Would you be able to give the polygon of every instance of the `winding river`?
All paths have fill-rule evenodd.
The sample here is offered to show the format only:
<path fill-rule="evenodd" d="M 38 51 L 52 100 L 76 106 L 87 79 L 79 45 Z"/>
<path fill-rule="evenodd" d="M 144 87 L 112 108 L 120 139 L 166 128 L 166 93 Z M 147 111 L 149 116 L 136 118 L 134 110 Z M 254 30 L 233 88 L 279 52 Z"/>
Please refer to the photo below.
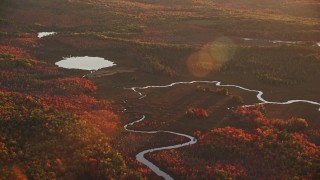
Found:
<path fill-rule="evenodd" d="M 141 152 L 136 155 L 136 159 L 151 169 L 157 175 L 162 177 L 167 180 L 174 179 L 170 175 L 163 171 L 158 167 L 144 157 L 145 154 L 152 152 L 171 149 L 174 149 L 194 144 L 198 141 L 196 138 L 189 135 L 184 134 L 176 132 L 163 130 L 145 131 L 134 130 L 132 129 L 128 129 L 128 127 L 145 120 L 146 116 L 142 115 L 140 119 L 125 125 L 124 129 L 129 132 L 140 133 L 150 134 L 161 133 L 167 133 L 185 137 L 189 139 L 189 141 L 182 144 L 178 144 L 174 145 L 155 148 L 145 150 Z M 133 91 L 140 95 L 139 100 L 147 96 L 143 94 L 138 90 L 142 90 L 150 88 L 165 88 L 174 86 L 180 84 L 206 83 L 213 84 L 217 86 L 224 87 L 235 87 L 249 92 L 253 92 L 257 93 L 256 97 L 261 102 L 257 104 L 275 104 L 286 105 L 294 103 L 305 103 L 312 104 L 318 106 L 318 111 L 320 111 L 320 103 L 315 101 L 296 99 L 298 100 L 290 100 L 283 102 L 275 102 L 266 100 L 262 97 L 263 93 L 262 91 L 251 89 L 246 88 L 241 86 L 229 84 L 223 84 L 218 81 L 192 81 L 188 82 L 175 82 L 167 85 L 157 86 L 134 87 L 129 88 L 125 88 Z M 255 106 L 253 105 L 243 105 L 246 107 Z"/>
<path fill-rule="evenodd" d="M 186 142 L 181 144 L 179 144 L 149 149 L 141 152 L 136 155 L 136 159 L 148 167 L 156 174 L 162 177 L 167 180 L 173 179 L 170 175 L 163 171 L 158 167 L 144 157 L 147 153 L 164 150 L 175 149 L 194 144 L 198 141 L 195 137 L 189 135 L 176 132 L 163 130 L 145 131 L 140 131 L 128 128 L 128 127 L 145 120 L 147 116 L 143 115 L 141 118 L 124 126 L 124 129 L 129 132 L 150 134 L 163 133 L 167 133 L 185 137 L 190 140 Z M 320 103 L 314 101 L 304 100 L 291 100 L 284 102 L 274 102 L 265 100 L 262 96 L 263 92 L 258 90 L 250 89 L 241 86 L 235 85 L 222 84 L 218 81 L 192 81 L 188 82 L 175 82 L 167 85 L 157 86 L 134 87 L 128 88 L 124 88 L 133 91 L 139 95 L 139 99 L 144 99 L 147 95 L 141 93 L 139 90 L 142 90 L 150 88 L 165 88 L 174 86 L 180 84 L 206 83 L 211 84 L 215 84 L 216 86 L 227 87 L 235 87 L 249 92 L 253 92 L 257 93 L 256 97 L 261 102 L 257 104 L 281 104 L 285 105 L 294 103 L 298 102 L 307 103 L 319 106 L 317 111 L 320 111 Z M 55 63 L 60 67 L 71 69 L 75 69 L 90 70 L 92 74 L 92 72 L 102 68 L 114 66 L 115 64 L 112 62 L 99 57 L 91 57 L 86 56 L 82 57 L 68 57 Z M 300 41 L 282 41 L 276 40 L 274 41 L 268 41 L 275 43 L 295 44 L 304 43 Z M 57 34 L 54 32 L 42 32 L 38 34 L 39 39 L 40 38 L 50 35 Z M 242 39 L 246 41 L 251 41 L 256 39 L 246 38 Z M 243 105 L 246 107 L 255 106 L 253 105 Z M 317 42 L 317 45 L 320 46 L 320 42 Z M 123 109 L 123 114 L 127 109 Z M 88 75 L 84 75 L 84 77 Z M 123 102 L 126 103 L 126 101 Z"/>
<path fill-rule="evenodd" d="M 151 162 L 146 159 L 144 155 L 151 152 L 172 149 L 178 148 L 194 144 L 198 141 L 196 138 L 189 135 L 176 132 L 163 130 L 147 131 L 140 131 L 127 128 L 146 119 L 144 114 L 141 118 L 124 126 L 124 129 L 129 132 L 150 134 L 163 133 L 167 133 L 185 137 L 189 139 L 189 141 L 181 144 L 179 144 L 149 149 L 141 152 L 136 155 L 136 160 L 144 164 L 148 167 L 155 173 L 159 176 L 169 180 L 173 178 Z M 265 100 L 262 96 L 264 92 L 257 90 L 249 89 L 241 86 L 235 85 L 224 85 L 217 81 L 192 81 L 188 82 L 178 82 L 172 83 L 168 85 L 158 86 L 153 86 L 137 87 L 125 88 L 133 91 L 139 94 L 139 99 L 143 99 L 147 96 L 143 94 L 138 90 L 142 90 L 150 88 L 162 88 L 171 87 L 175 85 L 181 84 L 204 83 L 215 84 L 216 86 L 227 87 L 235 87 L 246 91 L 253 92 L 257 93 L 256 97 L 261 102 L 258 104 L 282 104 L 284 105 L 299 102 L 307 103 L 319 106 L 317 111 L 320 111 L 320 103 L 314 101 L 304 100 L 291 100 L 284 102 L 274 102 Z M 79 69 L 95 71 L 102 68 L 107 67 L 114 66 L 115 64 L 102 58 L 96 57 L 90 57 L 86 56 L 84 57 L 73 57 L 65 58 L 55 64 L 61 67 L 71 69 Z M 295 44 L 306 43 L 301 41 L 285 41 L 275 40 L 271 41 L 269 40 L 265 40 L 272 43 L 289 44 Z M 38 37 L 40 38 L 51 35 L 58 34 L 55 32 L 39 32 Z M 257 39 L 247 38 L 242 38 L 243 40 L 248 41 L 252 41 Z M 316 42 L 316 45 L 320 47 L 320 42 Z M 247 107 L 254 105 L 245 105 Z M 122 112 L 126 112 L 125 108 Z M 86 75 L 82 76 L 85 77 Z"/>
<path fill-rule="evenodd" d="M 146 154 L 151 152 L 165 150 L 178 148 L 189 145 L 194 144 L 197 142 L 196 138 L 192 137 L 192 136 L 180 133 L 169 131 L 162 130 L 150 131 L 140 131 L 128 129 L 127 127 L 139 122 L 145 120 L 145 115 L 143 115 L 141 119 L 138 120 L 128 124 L 124 126 L 125 131 L 140 133 L 152 134 L 159 133 L 167 133 L 185 137 L 189 139 L 189 141 L 182 144 L 180 144 L 168 146 L 156 148 L 145 150 L 137 154 L 136 157 L 137 161 L 138 161 L 144 164 L 148 167 L 155 173 L 159 176 L 163 177 L 165 179 L 170 180 L 174 179 L 171 176 L 163 171 L 151 162 L 147 160 L 144 156 Z"/>
<path fill-rule="evenodd" d="M 291 45 L 296 44 L 296 45 L 299 44 L 301 45 L 306 44 L 312 44 L 314 46 L 319 46 L 320 48 L 320 42 L 315 42 L 315 45 L 314 42 L 310 41 L 296 41 L 280 40 L 272 40 L 262 39 L 246 38 L 241 38 L 242 40 L 247 41 L 254 41 L 259 42 L 257 41 L 263 42 L 267 42 L 275 44 L 288 44 L 286 45 L 293 44 Z"/>

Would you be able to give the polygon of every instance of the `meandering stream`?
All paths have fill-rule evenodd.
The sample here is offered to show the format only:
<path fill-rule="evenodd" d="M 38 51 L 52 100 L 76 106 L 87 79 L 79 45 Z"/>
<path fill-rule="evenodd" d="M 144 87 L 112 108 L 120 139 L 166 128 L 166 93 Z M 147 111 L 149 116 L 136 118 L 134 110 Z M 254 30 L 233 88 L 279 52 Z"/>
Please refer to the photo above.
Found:
<path fill-rule="evenodd" d="M 127 128 L 128 127 L 145 120 L 147 116 L 143 115 L 141 118 L 124 126 L 124 129 L 129 132 L 150 134 L 163 133 L 167 133 L 185 137 L 190 140 L 186 142 L 181 144 L 148 149 L 141 152 L 136 155 L 136 159 L 148 167 L 156 174 L 162 177 L 167 180 L 173 179 L 170 175 L 163 171 L 158 167 L 144 157 L 147 153 L 164 150 L 175 149 L 194 144 L 198 141 L 196 138 L 189 135 L 176 132 L 163 130 L 145 131 L 141 131 Z M 165 88 L 180 84 L 206 83 L 213 84 L 217 86 L 226 87 L 235 87 L 249 92 L 253 92 L 257 93 L 256 97 L 261 102 L 257 104 L 280 104 L 285 105 L 294 103 L 298 102 L 307 103 L 319 106 L 317 111 L 320 111 L 320 103 L 314 101 L 306 100 L 290 100 L 283 102 L 274 102 L 265 100 L 262 96 L 263 92 L 258 90 L 250 89 L 241 86 L 229 84 L 225 85 L 218 81 L 191 81 L 189 82 L 175 82 L 167 85 L 157 86 L 133 87 L 129 88 L 125 88 L 133 91 L 139 95 L 138 99 L 142 99 L 146 97 L 146 94 L 143 94 L 138 90 L 142 90 L 150 88 Z M 91 57 L 86 56 L 82 57 L 68 57 L 55 63 L 60 67 L 71 69 L 75 69 L 90 70 L 91 73 L 98 70 L 102 68 L 114 66 L 114 63 L 103 58 L 97 57 Z M 273 43 L 288 44 L 299 44 L 305 42 L 299 41 L 287 41 L 273 40 L 275 41 L 268 41 Z M 42 32 L 38 34 L 39 39 L 40 38 L 50 35 L 57 34 L 54 32 Z M 256 40 L 249 38 L 242 38 L 246 41 L 251 41 Z M 253 106 L 255 105 L 244 105 L 246 107 Z M 317 45 L 320 46 L 320 42 L 317 42 Z M 128 109 L 124 109 L 123 113 Z M 84 77 L 88 75 L 84 75 Z"/>
<path fill-rule="evenodd" d="M 140 119 L 125 125 L 124 128 L 127 131 L 137 133 L 153 134 L 158 133 L 168 133 L 177 135 L 185 137 L 189 139 L 189 141 L 182 144 L 178 144 L 174 145 L 155 148 L 145 150 L 137 154 L 136 157 L 137 161 L 141 162 L 151 169 L 153 172 L 167 180 L 174 179 L 170 175 L 163 171 L 158 167 L 144 157 L 144 155 L 151 152 L 178 148 L 194 144 L 197 142 L 196 138 L 189 135 L 184 134 L 176 132 L 163 130 L 145 131 L 136 130 L 128 129 L 128 127 L 145 120 L 146 116 L 142 115 Z M 307 100 L 299 100 L 301 99 L 294 100 L 290 100 L 283 102 L 275 102 L 266 100 L 262 97 L 263 93 L 262 91 L 251 89 L 246 88 L 241 86 L 229 84 L 225 84 L 225 85 L 218 81 L 192 81 L 188 82 L 175 82 L 167 85 L 157 86 L 134 87 L 124 89 L 129 89 L 140 95 L 139 100 L 147 96 L 143 94 L 138 90 L 142 90 L 150 88 L 164 88 L 171 87 L 175 85 L 182 84 L 205 83 L 214 84 L 221 87 L 235 87 L 249 92 L 253 92 L 257 93 L 256 97 L 261 102 L 257 104 L 275 104 L 286 105 L 299 102 L 312 104 L 318 106 L 318 111 L 320 111 L 320 103 L 318 102 Z M 246 107 L 253 106 L 255 105 L 244 105 Z"/>
<path fill-rule="evenodd" d="M 280 40 L 272 40 L 262 39 L 246 38 L 240 38 L 245 41 L 265 42 L 276 44 L 296 44 L 296 45 L 298 44 L 303 45 L 308 44 L 312 44 L 314 46 L 319 46 L 320 48 L 320 42 L 316 42 L 314 45 L 314 42 L 310 41 L 296 41 Z"/>
<path fill-rule="evenodd" d="M 197 142 L 196 138 L 192 137 L 192 136 L 180 133 L 169 131 L 162 130 L 150 131 L 141 131 L 128 129 L 127 127 L 133 125 L 142 121 L 145 120 L 145 115 L 143 115 L 141 119 L 138 120 L 128 124 L 124 126 L 125 131 L 140 133 L 152 134 L 159 133 L 166 133 L 173 134 L 189 138 L 190 141 L 180 144 L 162 147 L 145 150 L 141 152 L 136 155 L 136 159 L 147 166 L 155 173 L 159 176 L 164 177 L 164 179 L 170 180 L 173 179 L 171 176 L 163 171 L 158 167 L 151 162 L 147 160 L 144 156 L 146 154 L 151 152 L 178 148 L 189 145 L 194 144 Z"/>
<path fill-rule="evenodd" d="M 146 119 L 146 115 L 142 115 L 140 119 L 125 125 L 124 128 L 127 131 L 137 133 L 153 134 L 158 133 L 167 133 L 185 137 L 189 139 L 189 141 L 181 144 L 179 144 L 149 149 L 141 152 L 136 155 L 136 160 L 144 164 L 148 167 L 155 173 L 165 179 L 173 179 L 171 176 L 163 171 L 158 167 L 144 157 L 144 155 L 151 152 L 178 148 L 194 144 L 197 142 L 196 138 L 189 135 L 176 132 L 163 130 L 145 131 L 140 131 L 127 128 Z M 137 87 L 125 88 L 131 90 L 139 94 L 139 99 L 144 99 L 147 95 L 142 94 L 139 90 L 151 88 L 162 88 L 171 87 L 175 85 L 181 84 L 204 83 L 208 83 L 223 87 L 235 87 L 246 91 L 253 92 L 257 93 L 256 97 L 261 102 L 257 104 L 281 104 L 285 105 L 294 103 L 298 102 L 307 103 L 319 106 L 317 111 L 320 111 L 320 103 L 314 101 L 306 100 L 289 100 L 285 102 L 274 102 L 265 100 L 262 96 L 264 92 L 257 90 L 245 88 L 241 86 L 235 85 L 224 85 L 217 81 L 191 81 L 189 82 L 178 82 L 172 83 L 168 85 L 158 86 L 153 86 Z M 65 58 L 55 64 L 62 68 L 72 69 L 77 69 L 90 70 L 92 74 L 92 72 L 105 67 L 110 67 L 116 65 L 112 62 L 98 57 L 90 57 L 86 56 L 84 57 L 73 57 Z M 271 42 L 277 44 L 302 44 L 307 42 L 299 41 L 292 41 L 270 40 L 262 40 L 264 41 Z M 57 34 L 56 32 L 39 32 L 37 37 L 41 38 L 52 35 Z M 242 38 L 243 40 L 248 41 L 254 41 L 259 39 L 246 38 Z M 320 47 L 320 42 L 316 42 L 316 45 Z M 254 105 L 245 105 L 247 107 Z M 122 112 L 126 112 L 125 108 Z M 85 77 L 86 75 L 82 76 Z"/>

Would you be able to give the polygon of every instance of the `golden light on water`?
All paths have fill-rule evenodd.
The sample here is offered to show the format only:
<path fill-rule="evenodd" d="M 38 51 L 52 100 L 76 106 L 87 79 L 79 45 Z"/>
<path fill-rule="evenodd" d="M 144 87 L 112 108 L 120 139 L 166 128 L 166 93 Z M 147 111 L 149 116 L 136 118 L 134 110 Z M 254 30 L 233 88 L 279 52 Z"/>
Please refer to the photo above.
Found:
<path fill-rule="evenodd" d="M 208 75 L 212 72 L 220 69 L 222 65 L 229 61 L 233 57 L 236 50 L 236 46 L 234 42 L 229 38 L 225 37 L 219 37 L 221 38 L 217 38 L 214 42 L 204 45 L 199 51 L 192 53 L 189 57 L 187 61 L 187 66 L 190 73 L 196 77 L 204 77 Z"/>

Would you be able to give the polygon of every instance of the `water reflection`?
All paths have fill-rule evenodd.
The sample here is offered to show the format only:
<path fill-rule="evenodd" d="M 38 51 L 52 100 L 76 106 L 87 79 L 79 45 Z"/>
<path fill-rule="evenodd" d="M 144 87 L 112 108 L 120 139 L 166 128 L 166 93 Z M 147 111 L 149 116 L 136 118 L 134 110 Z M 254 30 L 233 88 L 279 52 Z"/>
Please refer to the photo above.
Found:
<path fill-rule="evenodd" d="M 73 69 L 90 70 L 94 71 L 103 68 L 110 67 L 116 65 L 113 62 L 100 57 L 94 57 L 84 56 L 82 57 L 67 57 L 62 60 L 55 63 L 57 66 L 69 69 Z"/>
<path fill-rule="evenodd" d="M 39 32 L 38 34 L 38 38 L 42 38 L 43 37 L 53 35 L 58 33 L 56 32 Z"/>

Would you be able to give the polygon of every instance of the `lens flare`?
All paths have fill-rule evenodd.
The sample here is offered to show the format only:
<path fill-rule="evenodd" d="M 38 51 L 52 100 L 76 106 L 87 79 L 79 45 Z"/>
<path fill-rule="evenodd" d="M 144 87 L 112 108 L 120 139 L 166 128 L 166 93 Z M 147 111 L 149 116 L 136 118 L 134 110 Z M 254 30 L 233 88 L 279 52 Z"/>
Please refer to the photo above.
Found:
<path fill-rule="evenodd" d="M 236 46 L 234 42 L 230 39 L 226 37 L 220 37 L 212 43 L 207 45 L 208 50 L 211 55 L 216 61 L 217 64 L 223 64 L 229 61 L 233 56 L 236 50 Z"/>
<path fill-rule="evenodd" d="M 233 57 L 236 50 L 236 46 L 231 39 L 230 39 L 226 37 L 220 37 L 213 42 L 205 45 L 199 51 L 192 53 L 189 57 L 187 61 L 187 67 L 189 71 L 193 76 L 198 77 L 204 77 L 208 76 L 211 72 L 218 70 L 227 62 Z"/>
<path fill-rule="evenodd" d="M 196 77 L 204 77 L 208 75 L 213 70 L 215 66 L 214 61 L 208 52 L 204 51 L 199 51 L 199 52 L 192 53 L 188 59 L 187 64 L 188 70 Z"/>

